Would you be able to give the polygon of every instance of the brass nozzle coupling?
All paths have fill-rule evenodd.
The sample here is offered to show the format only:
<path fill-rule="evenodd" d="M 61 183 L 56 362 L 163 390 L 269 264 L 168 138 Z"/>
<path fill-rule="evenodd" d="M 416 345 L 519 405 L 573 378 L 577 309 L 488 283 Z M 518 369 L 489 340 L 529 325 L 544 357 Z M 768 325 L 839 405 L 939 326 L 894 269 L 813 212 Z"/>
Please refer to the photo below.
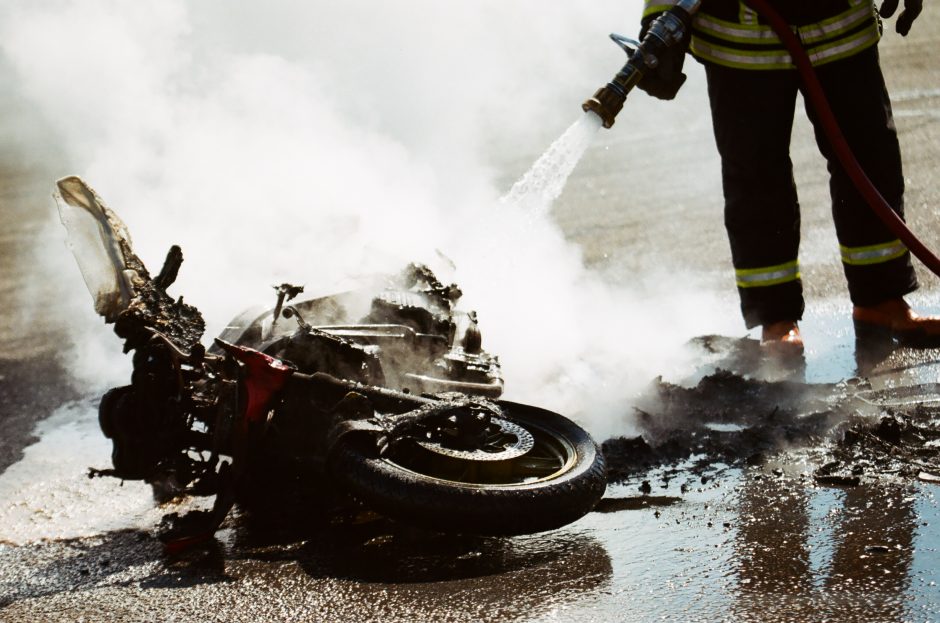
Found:
<path fill-rule="evenodd" d="M 610 34 L 611 39 L 628 53 L 629 60 L 611 81 L 605 86 L 597 90 L 594 96 L 585 101 L 582 105 L 582 110 L 593 112 L 599 116 L 605 128 L 611 128 L 614 123 L 615 118 L 622 109 L 628 94 L 642 78 L 645 67 L 642 62 L 635 62 L 642 59 L 641 48 L 639 43 L 617 34 Z M 637 50 L 629 46 L 636 45 Z"/>
<path fill-rule="evenodd" d="M 604 128 L 611 128 L 617 115 L 622 109 L 626 99 L 626 93 L 615 84 L 609 82 L 609 84 L 597 90 L 593 96 L 585 101 L 582 105 L 582 110 L 586 112 L 590 111 L 595 113 L 601 119 Z"/>

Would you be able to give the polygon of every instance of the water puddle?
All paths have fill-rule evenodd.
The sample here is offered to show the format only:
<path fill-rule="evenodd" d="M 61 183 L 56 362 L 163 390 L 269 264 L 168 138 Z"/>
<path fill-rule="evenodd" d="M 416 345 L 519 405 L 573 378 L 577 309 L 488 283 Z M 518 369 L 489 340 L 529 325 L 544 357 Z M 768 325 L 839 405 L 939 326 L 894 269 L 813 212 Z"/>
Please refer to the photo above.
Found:
<path fill-rule="evenodd" d="M 311 527 L 309 515 L 299 519 L 297 533 L 277 518 L 267 525 L 236 511 L 213 546 L 182 559 L 167 559 L 149 534 L 166 509 L 155 508 L 146 485 L 86 478 L 87 466 L 107 467 L 111 445 L 98 431 L 94 406 L 88 401 L 66 405 L 38 427 L 39 442 L 25 449 L 24 458 L 0 477 L 0 561 L 0 592 L 15 596 L 3 614 L 26 616 L 34 603 L 76 614 L 85 606 L 69 599 L 77 590 L 100 609 L 119 588 L 129 615 L 196 602 L 235 621 L 247 610 L 257 618 L 278 618 L 285 612 L 330 612 L 336 621 L 384 611 L 423 619 L 552 621 L 563 620 L 643 620 L 929 620 L 938 613 L 936 563 L 940 541 L 940 512 L 936 485 L 869 469 L 857 486 L 828 486 L 813 479 L 826 454 L 839 446 L 830 434 L 856 388 L 845 384 L 753 379 L 725 372 L 707 374 L 692 388 L 660 382 L 653 396 L 636 404 L 648 414 L 647 430 L 655 444 L 606 444 L 615 480 L 597 510 L 568 527 L 549 533 L 509 539 L 478 539 L 428 534 L 375 519 Z M 249 599 L 232 592 L 232 582 L 251 587 Z M 924 424 L 936 424 L 940 415 L 924 412 Z M 877 419 L 883 407 L 868 404 Z"/>
<path fill-rule="evenodd" d="M 40 440 L 24 449 L 23 458 L 0 475 L 0 542 L 15 544 L 98 535 L 110 531 L 134 527 L 149 528 L 156 524 L 165 510 L 156 508 L 148 485 L 137 482 L 87 477 L 89 467 L 110 467 L 111 442 L 103 436 L 98 426 L 96 407 L 89 400 L 65 404 L 37 426 L 35 433 Z"/>

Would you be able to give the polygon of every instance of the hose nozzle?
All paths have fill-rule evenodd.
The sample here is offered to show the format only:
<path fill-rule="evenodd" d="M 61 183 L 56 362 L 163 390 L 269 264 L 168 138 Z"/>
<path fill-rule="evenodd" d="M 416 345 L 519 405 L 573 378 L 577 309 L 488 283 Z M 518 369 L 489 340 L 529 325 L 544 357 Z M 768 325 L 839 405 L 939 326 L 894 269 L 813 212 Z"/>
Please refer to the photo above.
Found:
<path fill-rule="evenodd" d="M 586 100 L 582 105 L 582 110 L 593 112 L 599 116 L 605 128 L 610 128 L 621 110 L 628 94 L 640 81 L 644 74 L 656 68 L 659 63 L 659 57 L 666 49 L 687 44 L 687 37 L 693 16 L 699 8 L 702 0 L 679 0 L 676 4 L 652 21 L 641 43 L 614 33 L 609 37 L 627 53 L 628 61 L 607 85 L 597 90 L 593 97 Z"/>
<path fill-rule="evenodd" d="M 582 105 L 582 110 L 586 112 L 594 112 L 602 121 L 603 127 L 610 128 L 614 123 L 615 118 L 622 108 L 627 95 L 610 85 L 610 84 L 597 90 L 593 97 L 586 100 Z"/>
<path fill-rule="evenodd" d="M 638 41 L 613 33 L 609 37 L 628 54 L 628 61 L 614 79 L 605 86 L 597 90 L 594 95 L 582 104 L 582 110 L 594 112 L 602 121 L 604 128 L 611 128 L 616 117 L 623 107 L 628 93 L 642 77 L 642 72 L 631 62 L 641 45 Z"/>

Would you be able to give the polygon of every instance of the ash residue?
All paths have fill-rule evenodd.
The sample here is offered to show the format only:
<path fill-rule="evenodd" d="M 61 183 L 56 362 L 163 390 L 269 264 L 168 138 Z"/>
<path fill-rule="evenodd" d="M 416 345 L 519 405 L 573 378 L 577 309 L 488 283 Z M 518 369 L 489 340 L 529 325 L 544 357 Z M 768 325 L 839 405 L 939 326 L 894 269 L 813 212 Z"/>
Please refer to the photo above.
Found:
<path fill-rule="evenodd" d="M 704 466 L 712 462 L 734 463 L 757 460 L 762 454 L 796 444 L 808 445 L 821 442 L 826 435 L 842 418 L 835 405 L 845 393 L 845 387 L 836 385 L 813 385 L 789 381 L 772 382 L 749 379 L 722 370 L 702 379 L 695 387 L 686 388 L 657 379 L 634 407 L 644 433 L 641 437 L 612 439 L 603 444 L 611 479 L 621 480 L 643 470 L 696 457 L 696 464 Z"/>
<path fill-rule="evenodd" d="M 657 379 L 634 407 L 644 432 L 640 437 L 611 439 L 603 444 L 611 480 L 621 481 L 654 468 L 683 462 L 692 472 L 704 471 L 714 464 L 737 465 L 762 463 L 764 458 L 797 447 L 819 460 L 816 477 L 819 484 L 852 485 L 863 479 L 891 475 L 929 479 L 931 475 L 940 475 L 940 406 L 931 407 L 917 400 L 916 388 L 905 388 L 905 395 L 914 397 L 903 408 L 883 406 L 892 401 L 886 393 L 866 390 L 854 380 L 835 384 L 810 384 L 793 381 L 761 381 L 718 370 L 689 389 Z"/>
<path fill-rule="evenodd" d="M 830 448 L 827 457 L 831 459 L 816 471 L 816 481 L 826 484 L 856 484 L 863 479 L 890 475 L 910 479 L 916 478 L 928 482 L 940 482 L 940 405 L 916 404 L 904 409 L 889 408 L 874 422 L 856 422 L 846 429 L 840 440 Z M 833 479 L 847 479 L 845 482 L 829 482 Z"/>

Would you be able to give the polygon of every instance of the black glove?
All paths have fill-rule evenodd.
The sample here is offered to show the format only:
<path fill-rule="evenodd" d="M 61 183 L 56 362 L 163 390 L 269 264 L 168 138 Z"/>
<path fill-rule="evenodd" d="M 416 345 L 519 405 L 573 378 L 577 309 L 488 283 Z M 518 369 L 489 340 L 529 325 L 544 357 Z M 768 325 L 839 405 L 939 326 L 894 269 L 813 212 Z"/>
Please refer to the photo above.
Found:
<path fill-rule="evenodd" d="M 637 87 L 654 97 L 664 100 L 672 100 L 686 80 L 687 76 L 682 72 L 686 52 L 688 48 L 690 37 L 688 37 L 683 45 L 666 49 L 658 58 L 658 64 L 655 69 L 644 74 L 642 79 L 637 83 Z M 639 38 L 641 43 L 651 24 L 659 16 L 648 16 L 642 20 Z"/>
<path fill-rule="evenodd" d="M 923 0 L 904 0 L 904 8 L 898 17 L 896 24 L 896 31 L 903 36 L 907 35 L 914 21 L 922 11 L 923 5 Z M 879 15 L 883 18 L 889 18 L 893 16 L 899 5 L 899 0 L 884 0 L 879 10 Z"/>

